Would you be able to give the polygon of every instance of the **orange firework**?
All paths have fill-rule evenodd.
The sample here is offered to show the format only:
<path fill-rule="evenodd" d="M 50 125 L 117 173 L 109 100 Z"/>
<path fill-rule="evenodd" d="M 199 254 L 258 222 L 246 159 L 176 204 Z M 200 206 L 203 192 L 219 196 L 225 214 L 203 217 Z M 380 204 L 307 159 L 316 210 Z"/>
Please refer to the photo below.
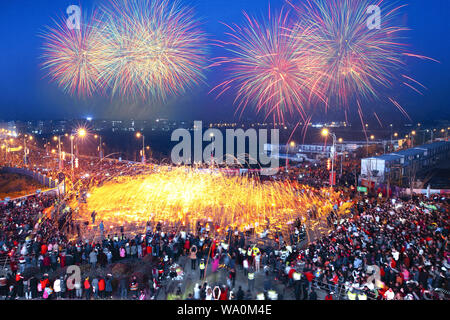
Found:
<path fill-rule="evenodd" d="M 268 182 L 264 183 L 248 177 L 231 177 L 219 172 L 215 173 L 204 173 L 191 169 L 181 167 L 172 170 L 162 169 L 158 172 L 147 175 L 120 177 L 90 191 L 86 214 L 95 210 L 98 218 L 111 226 L 117 226 L 128 224 L 142 226 L 148 221 L 169 223 L 173 225 L 182 225 L 191 230 L 195 230 L 196 222 L 210 222 L 224 230 L 228 228 L 244 231 L 253 230 L 257 233 L 284 229 L 300 217 L 304 222 L 308 210 L 314 210 L 319 218 L 327 215 L 338 200 L 339 194 L 327 189 L 317 190 L 310 187 L 286 182 Z"/>

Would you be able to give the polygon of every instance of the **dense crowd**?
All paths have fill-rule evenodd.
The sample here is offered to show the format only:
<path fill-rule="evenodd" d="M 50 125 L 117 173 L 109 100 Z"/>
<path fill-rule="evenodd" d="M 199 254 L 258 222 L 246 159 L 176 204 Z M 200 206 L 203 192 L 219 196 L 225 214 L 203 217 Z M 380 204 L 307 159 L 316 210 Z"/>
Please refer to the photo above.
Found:
<path fill-rule="evenodd" d="M 430 200 L 422 197 L 406 201 L 395 199 L 384 201 L 360 201 L 357 205 L 357 210 L 351 218 L 342 220 L 335 224 L 335 230 L 329 235 L 310 244 L 298 257 L 297 264 L 301 264 L 309 286 L 312 280 L 325 284 L 330 290 L 335 292 L 340 284 L 344 285 L 348 298 L 354 300 L 357 296 L 391 300 L 402 300 L 435 299 L 439 294 L 434 290 L 439 288 L 449 291 L 450 259 L 448 246 L 449 220 L 448 200 L 436 196 Z"/>
<path fill-rule="evenodd" d="M 0 296 L 9 299 L 98 299 L 157 299 L 168 281 L 180 281 L 181 269 L 198 274 L 193 288 L 172 288 L 165 298 L 205 300 L 282 299 L 290 291 L 295 299 L 318 299 L 318 292 L 326 292 L 325 299 L 343 298 L 353 300 L 377 299 L 400 300 L 439 299 L 448 294 L 450 258 L 448 249 L 449 215 L 448 199 L 437 196 L 408 199 L 356 196 L 354 192 L 342 196 L 343 200 L 354 199 L 354 206 L 348 216 L 338 216 L 335 208 L 327 218 L 329 233 L 307 244 L 304 235 L 304 226 L 298 221 L 292 228 L 289 240 L 280 234 L 259 238 L 230 229 L 220 238 L 215 238 L 215 226 L 207 223 L 199 223 L 196 230 L 189 231 L 157 224 L 147 224 L 145 231 L 128 234 L 123 228 L 110 230 L 100 221 L 96 221 L 94 212 L 91 223 L 96 225 L 100 235 L 88 238 L 81 232 L 85 226 L 73 219 L 73 212 L 65 203 L 71 200 L 83 201 L 86 190 L 93 185 L 100 185 L 113 176 L 148 173 L 148 167 L 85 159 L 80 163 L 83 168 L 73 171 L 79 184 L 67 200 L 54 195 L 39 195 L 0 204 L 0 253 L 4 271 L 0 276 Z M 321 184 L 329 172 L 322 165 L 299 168 L 310 184 Z M 149 266 L 146 272 L 131 275 L 113 268 L 128 261 L 138 264 L 143 263 Z M 341 186 L 350 186 L 354 178 L 350 163 L 343 168 Z M 72 265 L 81 266 L 81 282 L 76 282 L 65 270 Z M 47 174 L 56 176 L 59 169 L 46 169 Z M 262 275 L 263 284 L 256 287 L 256 279 Z M 247 281 L 237 282 L 238 273 Z M 70 169 L 64 169 L 67 175 L 73 174 Z"/>
<path fill-rule="evenodd" d="M 258 245 L 245 234 L 229 230 L 225 239 L 214 239 L 210 236 L 211 226 L 200 224 L 194 233 L 173 230 L 168 232 L 159 224 L 155 226 L 148 225 L 145 234 L 128 237 L 123 234 L 108 234 L 96 241 L 68 240 L 49 218 L 35 224 L 45 209 L 57 200 L 54 196 L 39 196 L 1 206 L 1 253 L 9 257 L 10 272 L 0 278 L 0 295 L 9 298 L 45 299 L 60 298 L 124 298 L 147 299 L 156 298 L 164 279 L 176 279 L 180 267 L 174 267 L 181 257 L 190 261 L 184 267 L 198 273 L 198 282 L 186 299 L 224 300 L 233 299 L 282 299 L 283 292 L 275 289 L 281 285 L 292 289 L 296 299 L 317 299 L 317 290 L 327 290 L 326 300 L 344 296 L 349 300 L 378 299 L 394 300 L 439 299 L 439 289 L 449 291 L 449 256 L 447 239 L 449 230 L 448 201 L 437 197 L 430 199 L 418 198 L 411 200 L 392 199 L 387 201 L 363 198 L 356 204 L 349 217 L 333 217 L 331 233 L 302 247 L 300 241 L 291 247 L 280 234 L 273 241 Z M 111 274 L 108 266 L 129 259 L 143 259 L 147 256 L 152 257 L 146 260 L 152 267 L 150 272 L 142 277 L 133 277 Z M 67 284 L 69 275 L 60 272 L 70 265 L 89 266 L 80 283 L 71 288 Z M 216 279 L 219 272 L 226 275 L 226 281 L 204 282 L 207 271 Z M 263 290 L 255 291 L 255 278 L 256 274 L 264 274 Z M 180 299 L 186 295 L 179 289 L 167 295 L 167 299 Z M 248 282 L 236 286 L 236 272 L 242 272 Z M 298 223 L 293 234 L 299 237 L 302 228 Z"/>
<path fill-rule="evenodd" d="M 319 161 L 315 163 L 310 163 L 308 162 L 299 164 L 294 168 L 291 169 L 292 173 L 301 183 L 318 188 L 322 187 L 326 183 L 330 183 L 330 170 L 327 166 L 327 162 Z M 357 161 L 350 159 L 343 160 L 341 166 L 341 159 L 335 163 L 336 180 L 334 184 L 344 187 L 348 187 L 355 186 L 357 182 L 355 180 L 356 174 L 359 170 L 359 165 Z"/>

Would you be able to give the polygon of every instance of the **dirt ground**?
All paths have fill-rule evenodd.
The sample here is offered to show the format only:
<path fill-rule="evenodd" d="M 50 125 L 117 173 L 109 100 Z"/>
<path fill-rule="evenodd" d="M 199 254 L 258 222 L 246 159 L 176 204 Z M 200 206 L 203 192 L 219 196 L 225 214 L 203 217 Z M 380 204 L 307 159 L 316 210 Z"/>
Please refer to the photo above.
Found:
<path fill-rule="evenodd" d="M 20 197 L 28 194 L 35 193 L 37 189 L 42 189 L 46 188 L 35 181 L 31 178 L 22 175 L 6 173 L 2 172 L 0 175 L 0 200 L 1 200 L 7 197 L 12 198 Z"/>

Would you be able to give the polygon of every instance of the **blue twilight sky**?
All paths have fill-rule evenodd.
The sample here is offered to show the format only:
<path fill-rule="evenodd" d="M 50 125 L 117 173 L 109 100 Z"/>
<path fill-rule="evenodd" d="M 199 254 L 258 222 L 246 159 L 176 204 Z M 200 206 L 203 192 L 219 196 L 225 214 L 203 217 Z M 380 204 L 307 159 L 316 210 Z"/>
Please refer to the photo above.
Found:
<path fill-rule="evenodd" d="M 89 11 L 102 0 L 2 0 L 0 6 L 0 28 L 1 32 L 0 53 L 0 119 L 46 119 L 79 118 L 89 115 L 98 118 L 120 118 L 151 119 L 159 117 L 168 117 L 172 119 L 201 120 L 235 120 L 232 92 L 217 100 L 214 95 L 207 93 L 210 89 L 223 80 L 223 72 L 217 69 L 207 72 L 207 83 L 163 105 L 151 105 L 147 103 L 132 103 L 100 97 L 80 99 L 66 95 L 46 78 L 44 72 L 39 68 L 42 40 L 38 35 L 48 25 L 52 25 L 52 18 L 61 17 L 70 4 L 81 4 L 83 10 Z M 409 74 L 423 83 L 429 89 L 421 96 L 404 87 L 395 93 L 399 100 L 416 122 L 425 119 L 450 119 L 450 56 L 450 0 L 400 0 L 396 3 L 407 3 L 402 19 L 412 30 L 406 34 L 413 51 L 439 60 L 440 64 L 425 61 L 415 60 L 408 66 Z M 183 4 L 193 6 L 198 17 L 202 20 L 204 30 L 208 33 L 210 38 L 223 39 L 226 28 L 219 22 L 232 23 L 241 23 L 243 19 L 243 10 L 252 15 L 267 15 L 270 0 L 182 0 Z M 382 102 L 373 106 L 383 120 L 404 119 L 393 107 Z M 278 10 L 284 4 L 284 0 L 271 0 L 270 5 L 273 10 Z M 337 119 L 342 112 L 335 114 L 331 112 L 318 117 L 324 120 Z M 219 48 L 211 48 L 209 54 L 213 57 L 221 53 Z M 296 3 L 304 0 L 292 0 Z"/>

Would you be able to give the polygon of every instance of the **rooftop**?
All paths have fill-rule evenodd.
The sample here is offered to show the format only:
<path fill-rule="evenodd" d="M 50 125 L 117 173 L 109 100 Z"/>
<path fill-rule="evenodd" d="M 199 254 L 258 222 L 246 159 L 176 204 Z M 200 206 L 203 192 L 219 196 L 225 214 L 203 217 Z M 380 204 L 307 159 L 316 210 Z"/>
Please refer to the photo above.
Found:
<path fill-rule="evenodd" d="M 450 147 L 450 142 L 446 141 L 438 141 L 440 142 L 436 142 L 419 146 L 409 149 L 399 151 L 399 152 L 387 154 L 375 157 L 365 159 L 375 159 L 389 161 L 394 161 L 399 159 L 403 157 L 419 155 L 423 154 L 426 150 L 431 150 L 440 148 L 444 146 L 446 146 Z"/>

